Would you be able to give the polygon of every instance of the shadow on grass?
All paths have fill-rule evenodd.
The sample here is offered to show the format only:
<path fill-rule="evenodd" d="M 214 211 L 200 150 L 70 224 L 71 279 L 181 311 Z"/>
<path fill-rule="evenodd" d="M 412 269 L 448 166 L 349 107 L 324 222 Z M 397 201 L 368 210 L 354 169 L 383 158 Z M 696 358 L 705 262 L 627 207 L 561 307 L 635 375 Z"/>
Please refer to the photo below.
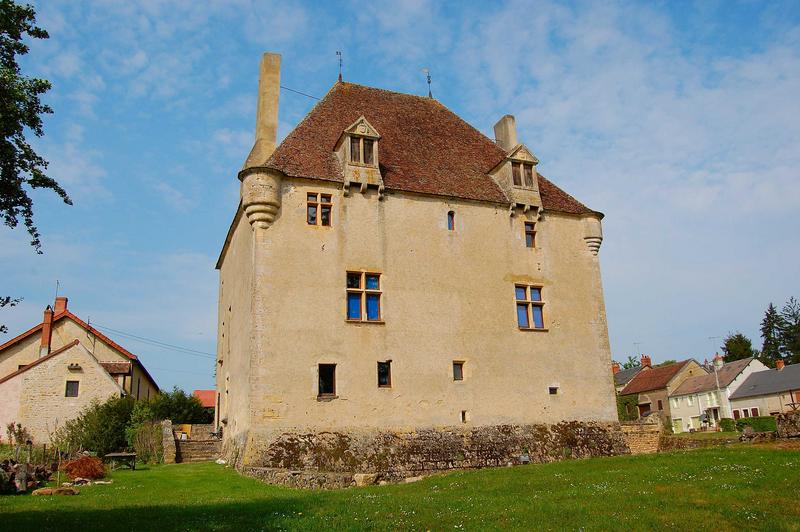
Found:
<path fill-rule="evenodd" d="M 0 517 L 0 530 L 105 530 L 235 530 L 273 529 L 292 527 L 291 520 L 308 517 L 305 507 L 294 500 L 276 498 L 258 501 L 190 506 L 164 505 L 155 506 L 137 505 L 110 509 L 58 508 L 8 513 Z"/>

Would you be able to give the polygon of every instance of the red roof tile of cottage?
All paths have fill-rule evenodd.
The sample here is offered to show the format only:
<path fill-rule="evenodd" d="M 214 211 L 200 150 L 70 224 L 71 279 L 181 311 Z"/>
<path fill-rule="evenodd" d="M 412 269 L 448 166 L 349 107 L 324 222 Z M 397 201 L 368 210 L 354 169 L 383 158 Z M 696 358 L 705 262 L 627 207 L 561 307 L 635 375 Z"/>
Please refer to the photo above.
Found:
<path fill-rule="evenodd" d="M 620 395 L 625 395 L 650 391 L 665 388 L 671 380 L 690 360 L 686 360 L 665 366 L 655 367 L 647 371 L 642 371 L 633 378 L 624 389 L 620 391 Z"/>
<path fill-rule="evenodd" d="M 506 158 L 506 153 L 490 139 L 471 126 L 435 99 L 393 92 L 339 81 L 282 142 L 265 165 L 292 177 L 302 177 L 341 182 L 344 177 L 334 149 L 344 130 L 363 115 L 381 136 L 379 147 L 379 165 L 386 189 L 508 204 L 510 201 L 488 173 Z M 585 214 L 594 212 L 545 178 L 539 175 L 539 187 L 544 209 L 575 214 Z"/>
<path fill-rule="evenodd" d="M 208 408 L 215 408 L 216 394 L 215 390 L 194 390 L 192 395 L 199 399 L 203 407 Z"/>

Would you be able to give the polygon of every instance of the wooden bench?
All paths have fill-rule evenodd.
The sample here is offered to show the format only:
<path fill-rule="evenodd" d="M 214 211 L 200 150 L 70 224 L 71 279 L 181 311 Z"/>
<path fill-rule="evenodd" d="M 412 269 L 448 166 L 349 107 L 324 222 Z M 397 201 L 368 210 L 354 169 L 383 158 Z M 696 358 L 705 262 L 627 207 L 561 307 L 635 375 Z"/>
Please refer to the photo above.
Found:
<path fill-rule="evenodd" d="M 135 468 L 137 453 L 132 453 L 119 452 L 115 453 L 109 453 L 104 456 L 104 460 L 112 462 L 112 470 L 115 469 L 117 462 L 124 464 L 132 470 L 135 470 Z"/>

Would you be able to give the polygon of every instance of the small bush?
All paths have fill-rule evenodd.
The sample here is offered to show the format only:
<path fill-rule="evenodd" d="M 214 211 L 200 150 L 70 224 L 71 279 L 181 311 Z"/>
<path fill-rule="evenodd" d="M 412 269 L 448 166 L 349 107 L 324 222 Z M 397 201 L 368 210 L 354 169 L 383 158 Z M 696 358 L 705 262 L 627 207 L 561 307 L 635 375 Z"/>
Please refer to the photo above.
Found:
<path fill-rule="evenodd" d="M 105 466 L 100 458 L 85 455 L 73 460 L 69 461 L 62 465 L 62 469 L 72 481 L 77 478 L 94 479 L 99 479 L 105 477 L 106 473 Z"/>
<path fill-rule="evenodd" d="M 134 405 L 134 401 L 126 397 L 109 398 L 105 403 L 95 402 L 82 411 L 79 417 L 68 421 L 56 430 L 52 437 L 53 443 L 57 445 L 60 450 L 70 452 L 88 450 L 101 455 L 125 449 L 127 444 L 125 429 L 129 422 Z"/>
<path fill-rule="evenodd" d="M 730 418 L 722 418 L 720 421 L 720 427 L 723 432 L 732 432 L 736 430 L 736 424 L 734 420 Z"/>
<path fill-rule="evenodd" d="M 773 432 L 777 431 L 776 419 L 771 416 L 760 416 L 758 417 L 743 418 L 736 421 L 736 429 L 739 431 L 744 431 L 745 427 L 748 426 L 752 427 L 754 432 Z"/>
<path fill-rule="evenodd" d="M 161 424 L 157 422 L 145 422 L 136 426 L 131 435 L 131 444 L 137 455 L 137 459 L 146 463 L 160 463 L 163 459 L 163 441 Z"/>

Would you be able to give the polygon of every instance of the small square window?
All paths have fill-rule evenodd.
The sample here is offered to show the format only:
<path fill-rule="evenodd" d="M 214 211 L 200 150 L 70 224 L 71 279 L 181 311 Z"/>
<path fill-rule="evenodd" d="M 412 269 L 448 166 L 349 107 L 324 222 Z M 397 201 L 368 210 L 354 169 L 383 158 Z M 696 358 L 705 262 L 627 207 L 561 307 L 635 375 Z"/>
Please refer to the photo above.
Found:
<path fill-rule="evenodd" d="M 65 397 L 78 397 L 79 391 L 79 381 L 67 381 L 66 384 Z"/>
<path fill-rule="evenodd" d="M 387 388 L 391 387 L 391 361 L 386 361 L 384 362 L 378 362 L 377 364 L 378 386 Z"/>
<path fill-rule="evenodd" d="M 548 388 L 548 391 L 550 395 L 557 395 L 559 391 L 559 388 L 556 386 L 552 386 Z"/>
<path fill-rule="evenodd" d="M 453 381 L 464 381 L 464 374 L 463 370 L 464 362 L 460 361 L 453 361 Z"/>
<path fill-rule="evenodd" d="M 335 379 L 336 364 L 319 364 L 318 369 L 318 396 L 335 396 L 336 392 Z"/>

